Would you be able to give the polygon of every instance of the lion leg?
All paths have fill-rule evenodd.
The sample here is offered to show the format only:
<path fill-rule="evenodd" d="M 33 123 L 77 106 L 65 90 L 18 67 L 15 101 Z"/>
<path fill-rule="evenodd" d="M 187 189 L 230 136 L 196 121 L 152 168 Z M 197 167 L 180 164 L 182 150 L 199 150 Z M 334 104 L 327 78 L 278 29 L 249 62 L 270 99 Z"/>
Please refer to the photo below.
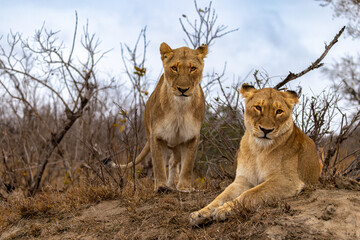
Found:
<path fill-rule="evenodd" d="M 242 193 L 247 190 L 251 188 L 252 186 L 248 181 L 246 178 L 239 176 L 240 177 L 236 177 L 235 181 L 232 183 L 218 196 L 208 205 L 202 209 L 198 211 L 194 212 L 190 214 L 190 224 L 193 225 L 198 225 L 212 218 L 213 212 L 227 202 L 232 200 L 238 197 Z"/>
<path fill-rule="evenodd" d="M 304 185 L 304 183 L 299 178 L 290 179 L 283 176 L 279 176 L 277 177 L 273 177 L 258 185 L 244 192 L 239 196 L 231 201 L 228 202 L 216 209 L 213 213 L 213 218 L 218 221 L 225 220 L 229 214 L 233 211 L 236 206 L 240 206 L 244 208 L 249 210 L 253 210 L 266 203 L 269 204 L 281 199 L 287 198 L 295 195 L 300 192 Z"/>
<path fill-rule="evenodd" d="M 167 191 L 166 180 L 166 172 L 164 159 L 165 159 L 166 152 L 167 148 L 166 143 L 159 139 L 153 136 L 150 140 L 150 148 L 153 167 L 154 177 L 155 182 L 154 186 L 154 190 L 160 192 Z"/>
<path fill-rule="evenodd" d="M 181 146 L 181 169 L 177 186 L 176 185 L 177 190 L 184 192 L 190 192 L 194 190 L 191 185 L 192 185 L 193 168 L 197 151 L 198 144 L 199 140 L 199 137 L 197 136 L 185 144 Z"/>
<path fill-rule="evenodd" d="M 179 164 L 181 161 L 181 153 L 179 147 L 175 147 L 172 151 L 173 151 L 169 160 L 169 173 L 166 185 L 171 188 L 174 189 L 175 187 L 175 178 L 178 173 L 179 173 L 178 168 Z"/>

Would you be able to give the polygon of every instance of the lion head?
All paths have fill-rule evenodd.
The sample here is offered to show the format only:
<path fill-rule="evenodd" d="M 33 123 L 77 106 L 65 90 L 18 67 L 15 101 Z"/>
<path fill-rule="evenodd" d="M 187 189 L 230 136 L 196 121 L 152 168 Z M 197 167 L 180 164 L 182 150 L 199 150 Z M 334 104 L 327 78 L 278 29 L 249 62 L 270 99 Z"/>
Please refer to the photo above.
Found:
<path fill-rule="evenodd" d="M 244 117 L 245 127 L 256 140 L 257 143 L 263 145 L 270 145 L 278 138 L 288 132 L 293 128 L 292 110 L 294 106 L 298 101 L 298 97 L 295 91 L 286 91 L 284 92 L 276 90 L 272 88 L 256 89 L 252 85 L 243 84 L 239 91 L 245 99 L 245 112 Z"/>
<path fill-rule="evenodd" d="M 200 83 L 202 78 L 202 74 L 204 65 L 204 58 L 207 56 L 208 48 L 205 44 L 194 50 L 187 47 L 183 47 L 175 49 L 171 49 L 166 43 L 162 43 L 160 47 L 161 58 L 163 62 L 164 71 L 164 75 L 166 80 L 171 87 L 172 91 L 175 96 L 183 97 L 187 97 L 192 95 L 194 90 Z"/>

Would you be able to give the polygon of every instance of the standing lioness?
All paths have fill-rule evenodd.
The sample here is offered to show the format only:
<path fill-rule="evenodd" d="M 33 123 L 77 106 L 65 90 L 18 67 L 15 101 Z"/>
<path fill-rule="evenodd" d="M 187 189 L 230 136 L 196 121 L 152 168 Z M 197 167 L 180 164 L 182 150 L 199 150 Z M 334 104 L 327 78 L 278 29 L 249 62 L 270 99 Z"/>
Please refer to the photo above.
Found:
<path fill-rule="evenodd" d="M 196 156 L 200 133 L 200 129 L 205 116 L 205 101 L 203 92 L 200 85 L 204 64 L 204 60 L 208 51 L 208 47 L 203 45 L 195 50 L 185 47 L 175 49 L 171 49 L 166 43 L 162 43 L 160 47 L 160 51 L 164 69 L 164 73 L 161 77 L 155 89 L 146 104 L 144 117 L 146 134 L 148 140 L 144 148 L 136 159 L 135 164 L 143 160 L 148 153 L 151 152 L 156 191 L 162 191 L 176 187 L 175 186 L 174 178 L 176 174 L 177 167 L 181 162 L 181 169 L 176 189 L 180 191 L 192 191 L 191 185 L 194 161 Z M 169 163 L 169 173 L 167 179 L 166 170 L 165 159 L 168 149 L 172 149 L 172 153 Z M 119 166 L 123 168 L 132 166 L 131 164 Z"/>
<path fill-rule="evenodd" d="M 236 205 L 249 209 L 254 209 L 262 204 L 293 196 L 300 192 L 305 184 L 313 184 L 318 181 L 320 169 L 315 143 L 295 125 L 292 119 L 292 107 L 299 101 L 296 93 L 291 91 L 281 92 L 271 88 L 257 90 L 252 86 L 244 84 L 240 91 L 245 100 L 245 106 L 244 121 L 246 129 L 236 156 L 237 166 L 235 179 L 211 204 L 198 211 L 190 214 L 190 224 L 197 225 L 208 219 L 224 220 Z"/>

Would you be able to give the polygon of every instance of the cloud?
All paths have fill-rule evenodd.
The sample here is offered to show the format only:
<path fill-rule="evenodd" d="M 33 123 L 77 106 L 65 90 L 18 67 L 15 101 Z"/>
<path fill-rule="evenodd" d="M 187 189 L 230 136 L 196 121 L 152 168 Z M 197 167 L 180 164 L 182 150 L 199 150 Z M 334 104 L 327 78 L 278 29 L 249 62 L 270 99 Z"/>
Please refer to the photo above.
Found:
<path fill-rule="evenodd" d="M 205 71 L 221 71 L 227 61 L 227 84 L 231 84 L 232 75 L 243 77 L 254 69 L 265 69 L 272 76 L 285 76 L 290 71 L 297 72 L 303 70 L 323 52 L 324 41 L 330 41 L 343 24 L 343 20 L 332 18 L 332 9 L 319 7 L 317 1 L 262 1 L 258 0 L 248 1 L 225 0 L 213 2 L 213 7 L 217 10 L 219 24 L 227 25 L 230 29 L 239 28 L 239 30 L 223 37 L 210 47 L 210 52 L 206 61 Z M 67 45 L 71 44 L 75 21 L 75 9 L 79 16 L 79 32 L 89 19 L 89 27 L 102 41 L 100 48 L 104 50 L 113 49 L 104 59 L 99 67 L 101 71 L 110 73 L 125 78 L 122 74 L 124 70 L 120 55 L 120 42 L 133 46 L 142 27 L 147 26 L 147 38 L 150 42 L 148 49 L 147 61 L 150 80 L 155 83 L 162 67 L 159 55 L 159 44 L 164 41 L 174 48 L 184 45 L 185 36 L 178 21 L 182 14 L 186 14 L 190 20 L 196 16 L 192 0 L 178 1 L 173 0 L 165 1 L 124 1 L 97 1 L 91 0 L 71 1 L 67 0 L 54 2 L 41 0 L 31 1 L 21 1 L 5 1 L 0 8 L 0 33 L 6 35 L 10 30 L 22 32 L 24 36 L 30 36 L 45 22 L 47 27 L 56 30 L 61 30 L 59 37 L 65 41 Z M 325 62 L 340 57 L 347 52 L 360 52 L 360 44 L 349 39 L 342 39 L 331 51 Z M 324 87 L 324 81 L 313 81 L 322 77 L 318 70 L 299 80 L 308 88 L 316 82 L 319 89 Z M 199 7 L 208 6 L 208 1 L 198 0 Z"/>

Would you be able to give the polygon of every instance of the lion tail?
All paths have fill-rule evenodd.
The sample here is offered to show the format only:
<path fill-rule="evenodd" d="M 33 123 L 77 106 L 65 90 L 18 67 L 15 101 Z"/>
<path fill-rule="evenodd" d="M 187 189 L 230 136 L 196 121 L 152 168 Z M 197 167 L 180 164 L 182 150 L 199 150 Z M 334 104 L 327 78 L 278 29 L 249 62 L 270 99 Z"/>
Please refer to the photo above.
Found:
<path fill-rule="evenodd" d="M 128 164 L 119 165 L 114 162 L 109 158 L 106 158 L 102 160 L 102 163 L 106 166 L 108 166 L 112 168 L 116 168 L 127 169 L 132 167 L 133 166 L 133 162 L 128 163 Z M 144 147 L 140 153 L 136 158 L 135 161 L 135 165 L 139 164 L 142 160 L 143 161 L 150 151 L 150 146 L 149 141 L 147 141 Z"/>

